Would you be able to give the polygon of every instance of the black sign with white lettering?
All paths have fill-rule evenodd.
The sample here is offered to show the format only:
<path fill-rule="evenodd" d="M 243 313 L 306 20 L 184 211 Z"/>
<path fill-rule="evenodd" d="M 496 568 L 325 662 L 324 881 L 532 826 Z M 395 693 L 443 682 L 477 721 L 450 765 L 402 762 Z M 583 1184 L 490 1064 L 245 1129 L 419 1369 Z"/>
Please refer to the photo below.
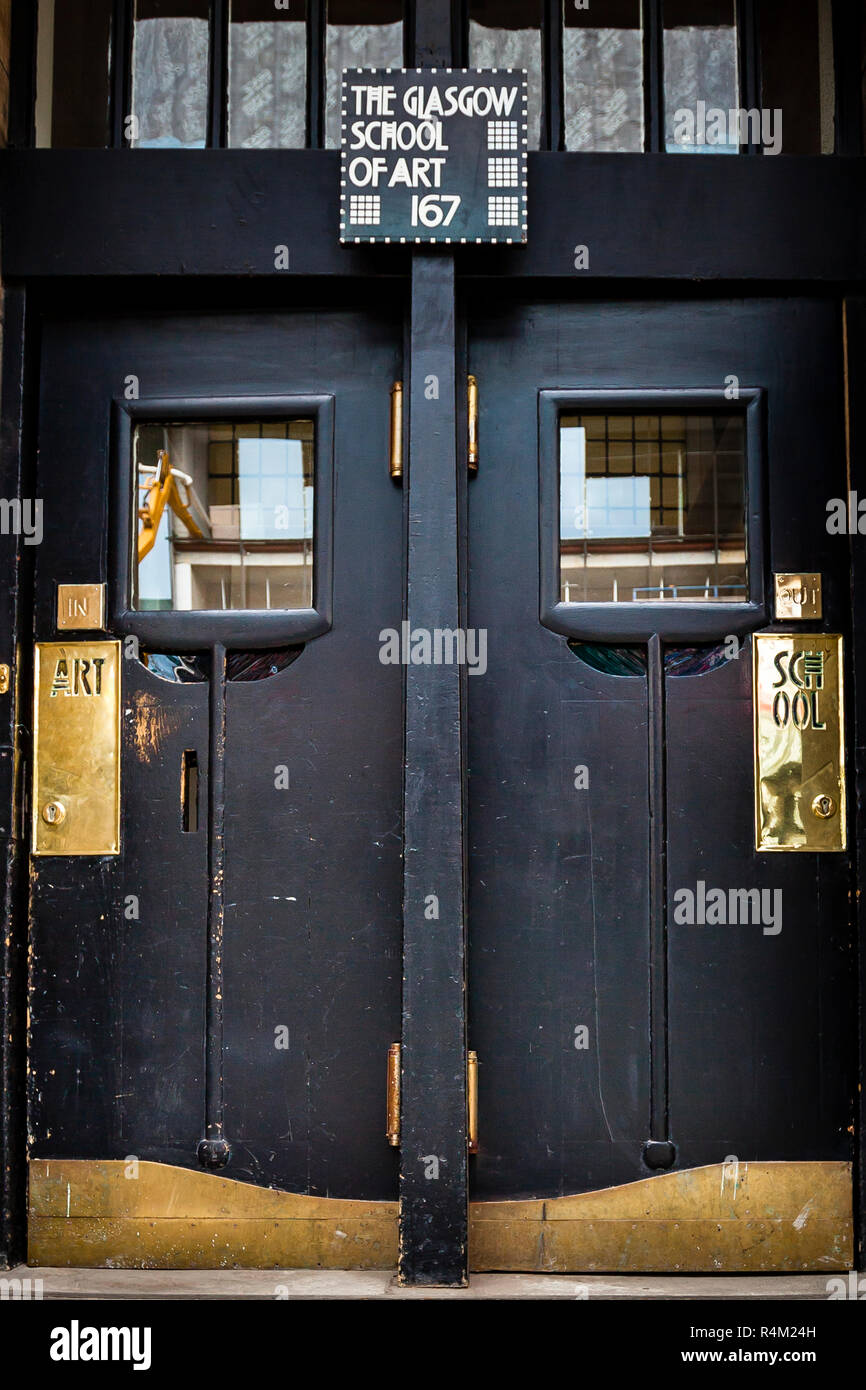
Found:
<path fill-rule="evenodd" d="M 436 70 L 348 69 L 343 72 L 341 166 L 341 242 L 522 243 L 527 240 L 527 84 L 524 70 Z"/>

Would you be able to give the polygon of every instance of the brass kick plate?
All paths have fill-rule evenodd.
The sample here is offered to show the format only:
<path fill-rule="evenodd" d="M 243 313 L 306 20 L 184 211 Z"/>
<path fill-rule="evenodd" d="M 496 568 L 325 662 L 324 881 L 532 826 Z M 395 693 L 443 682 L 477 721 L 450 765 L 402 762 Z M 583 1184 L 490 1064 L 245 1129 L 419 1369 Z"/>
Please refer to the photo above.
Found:
<path fill-rule="evenodd" d="M 36 643 L 33 811 L 33 852 L 37 855 L 106 855 L 119 853 L 120 770 L 120 644 L 115 642 Z"/>
<path fill-rule="evenodd" d="M 773 634 L 754 636 L 755 802 L 756 848 L 760 851 L 844 851 L 847 847 L 844 736 L 843 638 L 833 634 Z"/>
<path fill-rule="evenodd" d="M 57 630 L 73 630 L 77 631 L 98 630 L 104 628 L 105 585 L 100 583 L 86 584 L 59 584 L 57 598 Z"/>
<path fill-rule="evenodd" d="M 775 619 L 781 621 L 786 621 L 803 619 L 818 620 L 822 617 L 822 577 L 820 573 L 784 573 L 774 574 L 775 588 Z"/>

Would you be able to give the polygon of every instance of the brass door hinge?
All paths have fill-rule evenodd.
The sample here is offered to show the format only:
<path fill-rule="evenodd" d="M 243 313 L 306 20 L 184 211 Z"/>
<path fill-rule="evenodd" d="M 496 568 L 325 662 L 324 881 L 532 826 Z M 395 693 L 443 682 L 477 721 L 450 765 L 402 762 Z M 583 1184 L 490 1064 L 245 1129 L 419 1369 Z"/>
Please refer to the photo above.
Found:
<path fill-rule="evenodd" d="M 402 381 L 394 381 L 391 390 L 390 423 L 390 459 L 389 472 L 392 479 L 398 481 L 402 479 L 403 473 L 403 385 Z"/>
<path fill-rule="evenodd" d="M 400 1145 L 401 1052 L 401 1044 L 394 1043 L 389 1046 L 387 1064 L 386 1107 L 386 1137 L 389 1145 L 396 1147 Z M 477 1119 L 478 1115 L 478 1060 L 476 1051 L 469 1051 L 467 1055 L 467 1131 L 468 1149 L 471 1154 L 479 1151 Z"/>
<path fill-rule="evenodd" d="M 467 408 L 468 430 L 468 472 L 475 475 L 478 471 L 479 454 L 478 443 L 478 423 L 479 403 L 477 379 L 474 375 L 468 375 L 467 380 Z"/>
<path fill-rule="evenodd" d="M 478 1061 L 477 1052 L 469 1051 L 467 1055 L 467 1127 L 468 1149 L 469 1153 L 477 1153 L 479 1148 L 478 1137 Z"/>
<path fill-rule="evenodd" d="M 390 396 L 390 450 L 389 469 L 390 477 L 397 482 L 403 479 L 403 381 L 395 381 L 392 386 Z M 467 378 L 467 450 L 468 470 L 471 475 L 477 474 L 479 458 L 478 437 L 478 420 L 479 404 L 477 378 L 470 374 Z"/>
<path fill-rule="evenodd" d="M 401 1059 L 401 1044 L 396 1043 L 389 1045 L 387 1068 L 386 1127 L 386 1135 L 389 1145 L 396 1147 L 400 1142 L 400 1081 Z"/>

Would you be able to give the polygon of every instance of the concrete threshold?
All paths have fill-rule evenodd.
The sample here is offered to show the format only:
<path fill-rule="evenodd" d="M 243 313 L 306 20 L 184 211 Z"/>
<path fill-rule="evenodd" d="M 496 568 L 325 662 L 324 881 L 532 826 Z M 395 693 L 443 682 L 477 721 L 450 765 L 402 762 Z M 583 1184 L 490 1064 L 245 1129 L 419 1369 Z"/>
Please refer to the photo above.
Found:
<path fill-rule="evenodd" d="M 256 1300 L 263 1301 L 286 1300 L 660 1300 L 827 1301 L 829 1275 L 819 1274 L 754 1276 L 732 1275 L 592 1275 L 480 1274 L 472 1276 L 468 1289 L 406 1288 L 399 1286 L 392 1271 L 282 1270 L 136 1270 L 18 1267 L 0 1278 L 30 1280 L 32 1291 L 40 1290 L 44 1300 Z"/>

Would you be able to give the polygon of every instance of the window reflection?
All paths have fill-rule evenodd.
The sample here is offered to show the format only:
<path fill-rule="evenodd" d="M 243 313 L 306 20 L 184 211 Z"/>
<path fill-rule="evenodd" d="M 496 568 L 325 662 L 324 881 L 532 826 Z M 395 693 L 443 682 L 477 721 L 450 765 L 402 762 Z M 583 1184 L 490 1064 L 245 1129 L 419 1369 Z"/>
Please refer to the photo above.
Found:
<path fill-rule="evenodd" d="M 401 0 L 327 0 L 326 64 L 327 68 L 325 130 L 325 142 L 328 148 L 339 148 L 341 131 L 341 86 L 343 69 L 351 67 L 372 68 L 401 68 L 403 64 L 403 5 Z"/>
<path fill-rule="evenodd" d="M 133 126 L 130 143 L 140 147 L 202 147 L 206 144 L 208 120 L 209 0 L 135 0 L 132 69 L 132 102 Z"/>
<path fill-rule="evenodd" d="M 307 418 L 287 421 L 196 423 L 140 426 L 135 432 L 134 454 L 137 477 L 137 524 L 133 562 L 133 606 L 140 610 L 290 609 L 311 607 L 313 587 L 314 457 L 314 423 Z"/>
<path fill-rule="evenodd" d="M 37 97 L 35 111 L 36 145 L 72 148 L 104 147 L 108 142 L 109 92 L 109 50 L 113 0 L 39 0 L 37 51 Z"/>
<path fill-rule="evenodd" d="M 304 147 L 306 132 L 306 8 L 304 0 L 292 0 L 289 9 L 276 10 L 272 0 L 231 0 L 229 42 L 229 146 L 246 148 Z"/>
<path fill-rule="evenodd" d="M 560 419 L 560 525 L 561 597 L 565 602 L 746 601 L 747 595 L 745 516 L 745 440 L 743 416 L 732 414 L 709 415 L 695 412 L 642 414 L 563 414 Z"/>
<path fill-rule="evenodd" d="M 542 54 L 542 0 L 469 0 L 469 66 L 484 68 L 517 68 L 527 70 L 528 148 L 538 148 L 541 142 L 541 128 L 543 101 Z"/>
<path fill-rule="evenodd" d="M 824 0 L 799 0 L 796 6 L 788 0 L 762 0 L 758 10 L 758 26 L 762 108 L 769 111 L 781 110 L 784 126 L 784 154 L 833 154 L 835 145 L 835 90 L 831 6 Z M 866 80 L 866 48 L 864 44 L 864 84 Z M 866 31 L 866 12 L 864 8 L 864 35 Z"/>
<path fill-rule="evenodd" d="M 622 152 L 641 152 L 644 147 L 644 111 L 641 0 L 594 0 L 588 8 L 579 10 L 565 0 L 563 37 L 565 146 L 568 150 Z"/>
<path fill-rule="evenodd" d="M 733 129 L 728 113 L 739 109 L 738 62 L 734 0 L 664 0 L 664 71 L 665 149 L 675 153 L 739 153 L 739 121 Z"/>

